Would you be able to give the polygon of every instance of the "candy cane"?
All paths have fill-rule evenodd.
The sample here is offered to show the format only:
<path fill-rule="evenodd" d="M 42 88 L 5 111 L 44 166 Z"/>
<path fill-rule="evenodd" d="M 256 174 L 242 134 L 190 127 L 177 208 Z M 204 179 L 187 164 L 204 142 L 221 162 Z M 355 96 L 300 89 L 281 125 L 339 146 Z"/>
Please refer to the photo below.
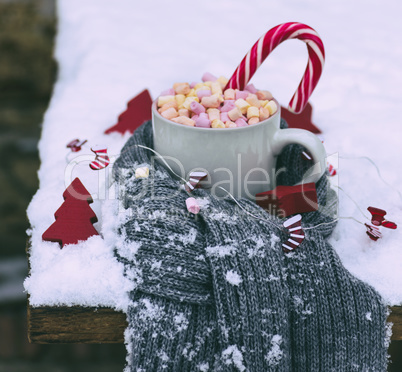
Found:
<path fill-rule="evenodd" d="M 230 88 L 242 90 L 247 84 L 266 57 L 281 43 L 285 40 L 292 39 L 299 39 L 305 42 L 307 45 L 309 57 L 306 69 L 302 79 L 298 87 L 289 104 L 289 110 L 296 113 L 300 113 L 303 109 L 317 84 L 322 72 L 325 58 L 325 53 L 322 41 L 315 30 L 305 24 L 294 22 L 289 22 L 274 27 L 265 34 L 256 42 L 237 68 L 224 89 Z"/>

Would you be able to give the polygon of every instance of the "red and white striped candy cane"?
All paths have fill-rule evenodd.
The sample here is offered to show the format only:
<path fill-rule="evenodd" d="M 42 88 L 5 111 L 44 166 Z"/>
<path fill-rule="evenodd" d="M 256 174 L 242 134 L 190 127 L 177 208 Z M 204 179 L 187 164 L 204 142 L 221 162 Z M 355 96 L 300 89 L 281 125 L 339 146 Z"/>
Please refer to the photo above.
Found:
<path fill-rule="evenodd" d="M 289 22 L 277 26 L 271 29 L 258 40 L 244 58 L 233 74 L 225 88 L 241 89 L 242 91 L 266 57 L 282 42 L 289 39 L 299 39 L 305 42 L 307 45 L 309 57 L 306 69 L 302 79 L 298 87 L 289 104 L 289 110 L 296 113 L 300 113 L 303 109 L 317 84 L 322 72 L 325 58 L 325 53 L 322 41 L 315 30 L 305 24 L 294 22 Z"/>

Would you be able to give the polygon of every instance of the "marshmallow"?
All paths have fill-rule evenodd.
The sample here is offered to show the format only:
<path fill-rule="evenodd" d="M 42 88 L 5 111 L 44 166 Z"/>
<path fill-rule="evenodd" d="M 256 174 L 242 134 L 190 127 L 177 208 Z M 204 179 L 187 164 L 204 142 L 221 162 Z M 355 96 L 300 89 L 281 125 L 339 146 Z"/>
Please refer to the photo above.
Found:
<path fill-rule="evenodd" d="M 240 98 L 235 101 L 235 105 L 238 107 L 242 114 L 246 114 L 247 112 L 247 110 L 250 106 L 250 104 L 246 101 L 244 99 Z"/>
<path fill-rule="evenodd" d="M 229 80 L 230 79 L 225 78 L 227 77 L 221 76 L 216 80 L 219 82 L 219 83 L 222 89 L 226 86 Z"/>
<path fill-rule="evenodd" d="M 226 124 L 227 121 L 230 121 L 230 119 L 227 112 L 221 112 L 220 115 L 220 120 L 224 122 Z"/>
<path fill-rule="evenodd" d="M 180 108 L 184 108 L 190 110 L 190 108 L 191 102 L 195 101 L 197 102 L 199 101 L 198 97 L 187 97 L 183 103 Z"/>
<path fill-rule="evenodd" d="M 200 207 L 196 199 L 192 197 L 190 197 L 186 199 L 186 206 L 188 211 L 193 214 L 198 214 L 200 210 Z"/>
<path fill-rule="evenodd" d="M 182 124 L 188 126 L 195 126 L 195 121 L 187 117 L 183 116 L 181 116 L 171 119 L 173 121 L 177 123 Z"/>
<path fill-rule="evenodd" d="M 224 96 L 225 100 L 235 100 L 235 90 L 230 88 L 224 91 Z"/>
<path fill-rule="evenodd" d="M 166 90 L 162 92 L 161 92 L 160 96 L 175 95 L 175 92 L 173 88 L 171 88 Z"/>
<path fill-rule="evenodd" d="M 221 108 L 221 112 L 226 112 L 230 111 L 235 108 L 236 108 L 235 101 L 233 100 L 226 100 L 225 102 L 224 100 L 223 106 Z"/>
<path fill-rule="evenodd" d="M 253 84 L 248 84 L 244 89 L 244 90 L 254 94 L 257 93 L 257 90 Z"/>
<path fill-rule="evenodd" d="M 149 174 L 149 168 L 147 167 L 140 167 L 135 170 L 135 177 L 138 178 L 148 178 Z"/>
<path fill-rule="evenodd" d="M 272 94 L 269 91 L 265 90 L 260 90 L 256 92 L 257 97 L 261 100 L 272 100 L 273 98 Z"/>
<path fill-rule="evenodd" d="M 176 100 L 172 101 L 170 101 L 164 104 L 158 111 L 161 113 L 169 109 L 170 108 L 174 108 L 176 111 L 178 108 L 178 106 Z"/>
<path fill-rule="evenodd" d="M 259 118 L 260 117 L 251 117 L 248 121 L 248 125 L 252 125 L 258 123 L 260 121 Z"/>
<path fill-rule="evenodd" d="M 173 101 L 175 100 L 175 96 L 173 95 L 167 95 L 165 96 L 159 96 L 158 99 L 158 107 L 162 107 L 165 104 L 171 101 Z"/>
<path fill-rule="evenodd" d="M 241 99 L 246 99 L 248 97 L 249 93 L 250 92 L 245 91 L 241 91 L 237 90 L 235 92 L 235 98 L 236 100 Z"/>
<path fill-rule="evenodd" d="M 181 116 L 191 117 L 190 116 L 190 114 L 188 109 L 179 109 L 178 111 L 178 115 Z"/>
<path fill-rule="evenodd" d="M 266 109 L 268 109 L 270 115 L 273 115 L 277 110 L 277 105 L 275 101 L 273 100 L 269 101 L 265 106 Z"/>
<path fill-rule="evenodd" d="M 219 82 L 217 80 L 216 82 L 212 82 L 211 85 L 211 91 L 213 95 L 216 94 L 222 95 L 220 94 L 224 93 L 222 92 L 222 88 Z"/>
<path fill-rule="evenodd" d="M 220 100 L 218 96 L 213 95 L 209 97 L 203 97 L 201 101 L 201 103 L 204 107 L 209 108 L 218 108 L 220 105 Z"/>
<path fill-rule="evenodd" d="M 258 108 L 261 107 L 261 103 L 260 101 L 255 94 L 251 94 L 246 98 L 246 102 L 247 102 L 252 106 L 254 106 Z"/>
<path fill-rule="evenodd" d="M 260 121 L 262 121 L 268 119 L 270 115 L 269 112 L 269 110 L 263 107 L 260 107 L 259 112 L 259 117 Z"/>
<path fill-rule="evenodd" d="M 225 127 L 228 128 L 235 128 L 237 127 L 236 123 L 235 123 L 231 121 L 226 121 L 225 123 Z"/>
<path fill-rule="evenodd" d="M 190 103 L 190 110 L 194 113 L 198 115 L 201 113 L 205 113 L 206 110 L 204 106 L 199 103 L 195 101 L 194 101 Z"/>
<path fill-rule="evenodd" d="M 180 94 L 179 94 L 175 96 L 175 99 L 179 109 L 183 107 L 182 106 L 186 98 L 184 95 Z"/>
<path fill-rule="evenodd" d="M 207 72 L 202 76 L 202 80 L 203 82 L 212 81 L 216 81 L 217 79 L 214 75 L 208 72 Z"/>
<path fill-rule="evenodd" d="M 171 107 L 161 113 L 162 116 L 167 119 L 170 120 L 179 116 L 179 115 L 175 108 Z"/>
<path fill-rule="evenodd" d="M 196 126 L 198 127 L 209 128 L 211 127 L 211 123 L 208 117 L 208 114 L 202 112 L 196 120 Z"/>
<path fill-rule="evenodd" d="M 187 95 L 185 96 L 188 97 L 197 97 L 197 95 L 195 89 L 191 89 Z"/>
<path fill-rule="evenodd" d="M 225 128 L 225 125 L 221 120 L 217 119 L 216 119 L 211 122 L 211 127 L 214 128 Z"/>
<path fill-rule="evenodd" d="M 260 114 L 259 108 L 258 108 L 254 106 L 250 106 L 247 110 L 247 118 L 249 119 L 255 117 L 259 118 Z"/>
<path fill-rule="evenodd" d="M 237 127 L 245 127 L 249 125 L 247 123 L 244 119 L 240 118 L 236 120 L 235 119 L 235 123 Z"/>
<path fill-rule="evenodd" d="M 173 86 L 173 88 L 176 94 L 181 94 L 188 95 L 191 89 L 189 84 L 187 83 L 175 83 Z"/>
<path fill-rule="evenodd" d="M 239 108 L 235 107 L 235 108 L 229 111 L 228 113 L 228 117 L 229 117 L 231 121 L 235 121 L 243 116 Z"/>
<path fill-rule="evenodd" d="M 195 121 L 199 118 L 199 115 L 195 115 L 195 114 L 191 116 L 191 119 Z"/>
<path fill-rule="evenodd" d="M 216 119 L 220 119 L 220 111 L 218 109 L 214 108 L 209 108 L 207 111 L 208 116 L 210 121 L 212 122 Z"/>
<path fill-rule="evenodd" d="M 211 92 L 207 87 L 203 87 L 202 89 L 197 90 L 197 95 L 200 100 L 202 100 L 203 97 L 207 97 L 211 96 Z"/>

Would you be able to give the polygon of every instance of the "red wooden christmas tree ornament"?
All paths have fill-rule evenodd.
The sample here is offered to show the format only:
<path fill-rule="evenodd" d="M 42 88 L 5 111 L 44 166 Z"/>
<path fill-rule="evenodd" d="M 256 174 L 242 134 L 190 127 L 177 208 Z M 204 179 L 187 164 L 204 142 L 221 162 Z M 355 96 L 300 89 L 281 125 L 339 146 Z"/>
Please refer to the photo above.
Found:
<path fill-rule="evenodd" d="M 96 215 L 89 205 L 93 200 L 91 196 L 79 179 L 75 178 L 74 180 L 63 193 L 64 202 L 55 213 L 55 217 L 56 221 L 42 234 L 42 239 L 46 241 L 57 242 L 63 247 L 68 244 L 76 244 L 80 241 L 84 241 L 94 235 L 99 235 L 93 225 L 97 220 Z"/>
<path fill-rule="evenodd" d="M 146 89 L 129 101 L 127 105 L 127 110 L 122 113 L 118 118 L 118 123 L 106 130 L 105 134 L 116 132 L 123 134 L 128 131 L 128 132 L 132 133 L 142 124 L 146 121 L 151 120 L 152 116 L 151 110 L 152 104 L 152 99 L 148 90 Z"/>
<path fill-rule="evenodd" d="M 301 113 L 297 114 L 291 112 L 285 108 L 281 106 L 281 117 L 286 120 L 287 124 L 288 124 L 289 128 L 298 128 L 307 130 L 317 134 L 322 133 L 321 130 L 312 123 L 312 106 L 309 102 L 307 104 Z"/>
<path fill-rule="evenodd" d="M 315 211 L 318 209 L 317 195 L 316 191 L 315 182 L 306 184 L 291 186 L 278 186 L 273 190 L 256 194 L 256 203 L 261 207 L 270 213 L 282 217 L 286 217 L 294 214 Z"/>

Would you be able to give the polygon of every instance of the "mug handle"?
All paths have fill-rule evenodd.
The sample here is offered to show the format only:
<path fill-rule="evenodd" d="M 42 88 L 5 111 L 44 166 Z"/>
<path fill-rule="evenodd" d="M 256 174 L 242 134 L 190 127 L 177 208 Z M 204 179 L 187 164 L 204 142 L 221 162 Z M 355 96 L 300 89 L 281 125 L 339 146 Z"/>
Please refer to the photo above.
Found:
<path fill-rule="evenodd" d="M 313 159 L 314 166 L 309 169 L 298 184 L 310 183 L 312 182 L 316 183 L 326 171 L 326 151 L 320 139 L 314 134 L 306 130 L 293 128 L 287 129 L 279 129 L 275 134 L 271 143 L 273 152 L 277 157 L 285 146 L 291 144 L 299 144 L 306 148 L 311 155 Z"/>

